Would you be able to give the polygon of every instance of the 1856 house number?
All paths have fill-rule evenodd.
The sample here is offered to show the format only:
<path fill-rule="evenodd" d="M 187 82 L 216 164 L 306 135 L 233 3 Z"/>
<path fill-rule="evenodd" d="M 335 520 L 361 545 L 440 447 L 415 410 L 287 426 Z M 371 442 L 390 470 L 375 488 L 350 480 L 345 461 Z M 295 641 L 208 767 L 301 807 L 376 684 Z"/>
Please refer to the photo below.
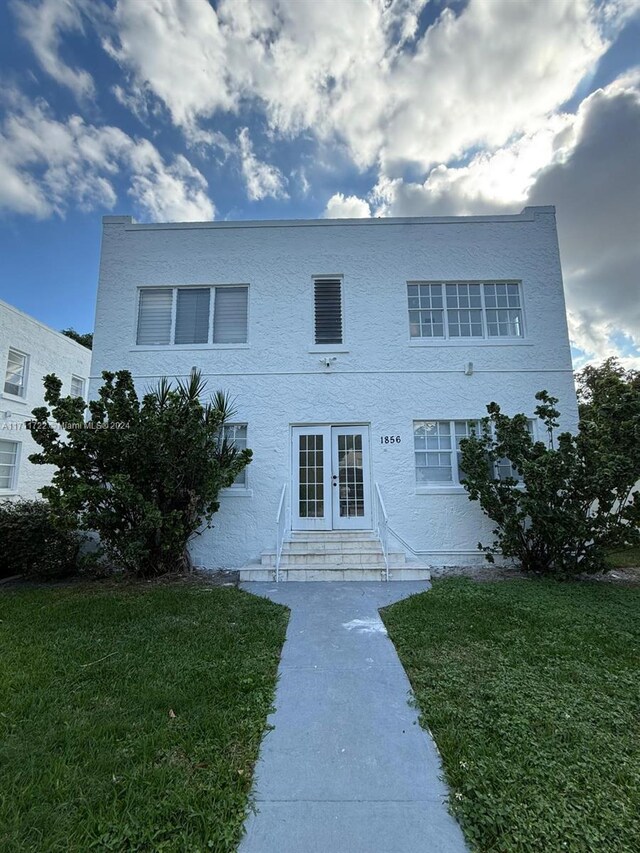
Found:
<path fill-rule="evenodd" d="M 380 444 L 397 444 L 401 443 L 401 436 L 397 435 L 385 435 L 380 437 Z"/>

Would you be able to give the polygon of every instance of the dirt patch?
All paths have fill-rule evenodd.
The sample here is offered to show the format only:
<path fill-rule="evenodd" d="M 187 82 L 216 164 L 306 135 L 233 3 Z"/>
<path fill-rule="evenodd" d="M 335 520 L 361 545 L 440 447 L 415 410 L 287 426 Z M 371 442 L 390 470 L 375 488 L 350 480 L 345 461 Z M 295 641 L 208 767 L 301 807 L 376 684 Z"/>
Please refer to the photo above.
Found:
<path fill-rule="evenodd" d="M 431 568 L 432 579 L 440 579 L 448 577 L 466 577 L 477 582 L 491 582 L 513 580 L 530 580 L 537 576 L 524 573 L 515 567 L 479 566 L 460 566 L 438 567 Z M 636 568 L 616 568 L 604 573 L 600 573 L 592 575 L 587 574 L 576 577 L 577 581 L 596 583 L 605 583 L 623 586 L 640 586 L 640 567 Z"/>
<path fill-rule="evenodd" d="M 504 567 L 494 566 L 476 565 L 474 566 L 459 566 L 431 567 L 430 570 L 432 579 L 439 579 L 449 577 L 466 577 L 478 582 L 488 582 L 521 579 L 529 579 L 529 576 L 523 573 L 516 567 Z"/>
<path fill-rule="evenodd" d="M 217 570 L 213 571 L 195 570 L 184 574 L 172 573 L 148 579 L 140 579 L 120 574 L 116 574 L 105 577 L 91 577 L 83 575 L 58 580 L 40 581 L 19 576 L 5 579 L 2 585 L 3 590 L 7 589 L 56 588 L 66 587 L 70 588 L 91 585 L 97 590 L 119 590 L 152 586 L 198 586 L 205 587 L 238 586 L 239 582 L 239 571 Z"/>

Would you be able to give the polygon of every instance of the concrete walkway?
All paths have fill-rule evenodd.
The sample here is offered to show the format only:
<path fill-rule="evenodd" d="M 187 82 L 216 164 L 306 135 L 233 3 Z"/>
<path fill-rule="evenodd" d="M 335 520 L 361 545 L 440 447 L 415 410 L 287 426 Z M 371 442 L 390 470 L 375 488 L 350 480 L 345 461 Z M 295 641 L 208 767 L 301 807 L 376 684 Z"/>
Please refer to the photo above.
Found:
<path fill-rule="evenodd" d="M 249 815 L 239 853 L 463 853 L 466 849 L 459 826 L 447 811 L 438 753 L 429 735 L 419 727 L 417 713 L 408 703 L 410 685 L 378 613 L 378 608 L 429 588 L 428 582 L 244 583 L 243 589 L 289 606 L 292 611 L 280 666 L 274 712 L 268 721 L 275 728 L 267 733 L 262 744 L 253 791 L 257 813 Z"/>

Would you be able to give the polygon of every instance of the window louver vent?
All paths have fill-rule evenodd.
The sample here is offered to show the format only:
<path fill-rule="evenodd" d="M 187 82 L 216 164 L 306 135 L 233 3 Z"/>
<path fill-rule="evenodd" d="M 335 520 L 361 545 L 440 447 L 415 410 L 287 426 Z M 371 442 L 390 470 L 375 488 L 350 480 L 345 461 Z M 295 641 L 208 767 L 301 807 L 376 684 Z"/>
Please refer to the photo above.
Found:
<path fill-rule="evenodd" d="M 340 279 L 316 279 L 314 283 L 315 315 L 315 343 L 320 345 L 327 344 L 339 344 L 343 343 L 342 324 L 341 284 Z"/>

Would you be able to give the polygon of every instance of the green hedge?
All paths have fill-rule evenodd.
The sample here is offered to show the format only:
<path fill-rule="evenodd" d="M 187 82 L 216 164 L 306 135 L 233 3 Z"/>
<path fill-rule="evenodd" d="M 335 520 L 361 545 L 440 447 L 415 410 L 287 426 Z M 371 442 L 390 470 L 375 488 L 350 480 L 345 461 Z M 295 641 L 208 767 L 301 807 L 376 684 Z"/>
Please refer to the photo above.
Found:
<path fill-rule="evenodd" d="M 56 518 L 52 513 L 48 503 L 40 500 L 0 501 L 0 578 L 18 575 L 43 579 L 53 579 L 72 575 L 77 571 L 81 537 L 72 523 Z"/>

